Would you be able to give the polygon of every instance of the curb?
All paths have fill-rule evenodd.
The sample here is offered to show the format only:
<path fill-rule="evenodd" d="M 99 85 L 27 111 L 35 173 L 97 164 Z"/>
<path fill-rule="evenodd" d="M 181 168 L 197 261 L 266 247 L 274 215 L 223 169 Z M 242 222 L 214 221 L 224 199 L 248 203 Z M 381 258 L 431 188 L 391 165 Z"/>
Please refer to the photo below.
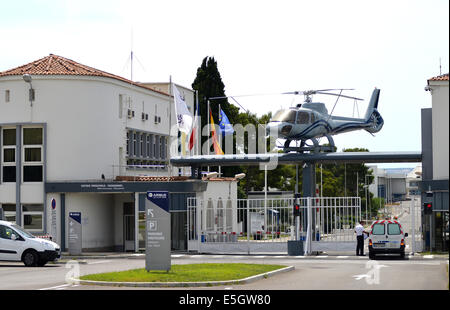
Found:
<path fill-rule="evenodd" d="M 237 280 L 215 281 L 189 282 L 115 282 L 99 281 L 83 280 L 72 278 L 69 280 L 73 283 L 84 285 L 114 286 L 131 287 L 205 287 L 227 285 L 245 284 L 250 283 L 266 278 L 271 277 L 279 273 L 289 272 L 294 270 L 296 268 L 293 266 L 289 266 L 287 267 L 265 273 Z"/>
<path fill-rule="evenodd" d="M 90 255 L 76 256 L 63 255 L 62 254 L 61 259 L 69 260 L 73 260 L 98 259 L 121 259 L 140 258 L 145 257 L 145 254 L 132 254 L 130 255 L 96 255 L 88 256 Z"/>

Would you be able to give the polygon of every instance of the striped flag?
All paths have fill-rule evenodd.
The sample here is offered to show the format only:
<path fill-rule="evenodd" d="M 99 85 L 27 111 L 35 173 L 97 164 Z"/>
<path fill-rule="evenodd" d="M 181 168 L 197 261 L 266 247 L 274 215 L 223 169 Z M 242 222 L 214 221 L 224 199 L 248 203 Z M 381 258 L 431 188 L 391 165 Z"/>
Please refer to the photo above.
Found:
<path fill-rule="evenodd" d="M 217 134 L 215 128 L 215 126 L 211 110 L 210 111 L 211 127 L 213 143 L 214 150 L 216 155 L 224 155 L 224 153 L 220 146 L 219 142 L 218 141 Z"/>

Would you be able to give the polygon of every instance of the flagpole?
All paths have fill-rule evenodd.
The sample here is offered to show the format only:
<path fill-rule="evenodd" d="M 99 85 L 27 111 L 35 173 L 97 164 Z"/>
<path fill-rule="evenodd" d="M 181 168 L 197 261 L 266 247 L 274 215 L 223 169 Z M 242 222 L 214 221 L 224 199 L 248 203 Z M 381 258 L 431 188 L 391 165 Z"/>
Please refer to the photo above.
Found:
<path fill-rule="evenodd" d="M 197 128 L 196 132 L 197 138 L 196 144 L 197 148 L 197 154 L 195 155 L 200 155 L 200 148 L 201 140 L 200 142 L 201 136 L 201 120 L 199 116 L 201 115 L 199 110 L 198 91 L 196 91 L 196 102 L 197 124 L 195 125 L 198 125 Z M 200 121 L 200 125 L 199 123 Z"/>
<path fill-rule="evenodd" d="M 171 104 L 173 96 L 172 81 L 171 75 L 170 74 L 169 81 L 169 136 L 168 143 L 169 141 L 168 151 L 169 155 L 168 170 L 168 181 L 170 181 L 171 173 L 171 167 L 170 163 L 171 155 L 172 138 L 171 133 L 172 121 L 171 123 L 172 115 L 172 108 Z M 174 101 L 173 104 L 175 104 Z"/>
<path fill-rule="evenodd" d="M 220 131 L 219 139 L 218 138 L 219 145 L 223 144 L 221 142 L 222 138 L 222 134 Z M 219 169 L 218 173 L 219 177 L 223 176 L 221 174 L 221 166 L 219 165 L 218 169 Z M 220 119 L 221 107 L 220 103 L 218 107 L 219 109 L 218 108 L 219 117 L 219 121 Z M 219 128 L 220 126 L 220 120 L 219 122 Z"/>
<path fill-rule="evenodd" d="M 208 140 L 210 136 L 210 102 L 208 98 L 207 103 L 207 124 Z M 208 142 L 207 153 L 207 155 L 210 155 L 210 146 Z M 208 174 L 210 171 L 210 167 L 208 164 L 207 169 Z"/>

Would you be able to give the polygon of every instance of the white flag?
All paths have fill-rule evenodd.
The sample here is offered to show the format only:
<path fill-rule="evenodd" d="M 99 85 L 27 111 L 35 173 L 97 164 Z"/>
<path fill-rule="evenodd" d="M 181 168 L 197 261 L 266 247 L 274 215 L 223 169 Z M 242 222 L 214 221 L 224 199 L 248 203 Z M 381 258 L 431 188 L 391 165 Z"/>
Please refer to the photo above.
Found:
<path fill-rule="evenodd" d="M 177 86 L 173 85 L 173 91 L 175 106 L 175 108 L 177 123 L 179 131 L 181 131 L 187 134 L 189 134 L 190 131 L 192 126 L 193 119 L 192 115 L 189 111 L 185 102 L 184 98 L 176 87 Z"/>

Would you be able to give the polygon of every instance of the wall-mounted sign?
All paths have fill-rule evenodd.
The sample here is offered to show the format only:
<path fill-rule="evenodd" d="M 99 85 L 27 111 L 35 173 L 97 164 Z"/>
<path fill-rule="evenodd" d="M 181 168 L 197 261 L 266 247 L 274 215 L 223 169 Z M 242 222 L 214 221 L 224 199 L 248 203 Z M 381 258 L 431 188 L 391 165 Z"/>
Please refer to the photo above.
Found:
<path fill-rule="evenodd" d="M 146 221 L 146 270 L 170 270 L 171 266 L 171 257 L 170 253 L 171 247 L 171 224 L 169 208 L 169 192 L 165 191 L 152 191 L 147 193 L 147 198 L 145 203 Z"/>
<path fill-rule="evenodd" d="M 53 198 L 51 200 L 51 231 L 52 241 L 58 243 L 57 240 L 57 224 L 56 205 L 56 200 L 57 199 Z"/>

